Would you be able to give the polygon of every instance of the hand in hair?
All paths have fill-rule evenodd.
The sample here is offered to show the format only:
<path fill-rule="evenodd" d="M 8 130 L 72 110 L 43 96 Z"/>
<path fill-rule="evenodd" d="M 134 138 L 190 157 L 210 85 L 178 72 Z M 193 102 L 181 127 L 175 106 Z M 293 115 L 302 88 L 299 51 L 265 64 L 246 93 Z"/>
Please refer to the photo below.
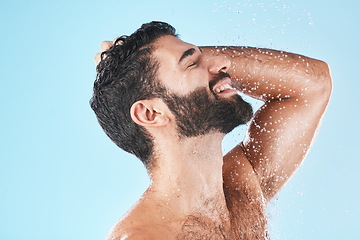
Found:
<path fill-rule="evenodd" d="M 113 46 L 118 38 L 116 38 L 112 41 L 104 41 L 102 42 L 100 47 L 101 51 L 101 52 L 97 53 L 94 58 L 94 59 L 96 66 L 98 65 L 101 60 L 101 56 L 102 52 L 108 51 L 107 50 L 112 46 Z M 124 42 L 120 40 L 116 43 L 120 45 Z"/>

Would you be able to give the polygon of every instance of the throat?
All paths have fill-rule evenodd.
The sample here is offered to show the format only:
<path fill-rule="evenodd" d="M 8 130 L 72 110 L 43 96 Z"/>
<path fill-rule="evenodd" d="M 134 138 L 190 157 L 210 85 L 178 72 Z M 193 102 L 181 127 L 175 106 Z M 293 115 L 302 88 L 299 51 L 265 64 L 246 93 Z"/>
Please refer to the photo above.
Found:
<path fill-rule="evenodd" d="M 212 199 L 220 193 L 223 195 L 223 178 L 222 174 L 223 158 L 221 147 L 221 143 L 223 134 L 215 133 L 204 136 L 179 139 L 176 142 L 169 144 L 169 141 L 160 147 L 157 162 L 157 167 L 150 172 L 150 177 L 152 182 L 151 186 L 157 191 L 164 192 L 171 192 L 180 189 L 181 193 L 180 197 L 188 198 L 207 199 Z"/>

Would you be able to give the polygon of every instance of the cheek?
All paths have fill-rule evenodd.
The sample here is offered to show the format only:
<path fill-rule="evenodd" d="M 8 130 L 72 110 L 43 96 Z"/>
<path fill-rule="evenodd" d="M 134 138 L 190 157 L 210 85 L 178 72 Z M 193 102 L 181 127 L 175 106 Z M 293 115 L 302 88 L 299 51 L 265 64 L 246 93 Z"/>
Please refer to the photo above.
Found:
<path fill-rule="evenodd" d="M 200 71 L 200 69 L 192 69 L 194 70 L 186 71 L 187 72 L 170 71 L 163 75 L 164 77 L 164 81 L 163 81 L 166 87 L 173 93 L 180 95 L 185 95 L 199 88 L 207 88 L 210 93 L 209 86 L 209 80 L 208 76 L 205 71 Z"/>
<path fill-rule="evenodd" d="M 160 80 L 162 83 L 170 92 L 175 93 L 182 93 L 184 90 L 186 75 L 170 69 L 171 68 L 161 68 L 162 72 L 158 75 Z"/>
<path fill-rule="evenodd" d="M 200 87 L 204 87 L 208 88 L 209 86 L 209 79 L 207 74 L 205 73 L 207 72 L 194 70 L 187 74 L 187 76 L 186 80 L 191 88 L 193 90 Z"/>
<path fill-rule="evenodd" d="M 168 86 L 171 91 L 171 92 L 175 93 L 179 95 L 185 95 L 190 92 L 192 91 L 199 86 L 199 82 L 197 78 L 195 77 L 189 72 L 183 73 L 185 72 L 174 72 L 169 79 L 167 86 Z"/>

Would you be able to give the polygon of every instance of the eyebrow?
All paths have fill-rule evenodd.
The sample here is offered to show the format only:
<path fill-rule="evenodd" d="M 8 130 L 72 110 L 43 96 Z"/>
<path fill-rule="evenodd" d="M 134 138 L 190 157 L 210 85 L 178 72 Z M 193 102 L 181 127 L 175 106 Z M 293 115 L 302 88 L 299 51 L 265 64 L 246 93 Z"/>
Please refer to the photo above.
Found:
<path fill-rule="evenodd" d="M 180 63 L 186 58 L 194 54 L 196 50 L 194 49 L 196 48 L 192 48 L 187 50 L 182 54 L 182 55 L 179 60 L 179 64 Z"/>
<path fill-rule="evenodd" d="M 186 50 L 182 55 L 179 60 L 179 64 L 186 58 L 192 55 L 196 52 L 195 48 L 191 48 L 191 49 Z M 202 51 L 199 47 L 199 51 L 202 52 Z"/>

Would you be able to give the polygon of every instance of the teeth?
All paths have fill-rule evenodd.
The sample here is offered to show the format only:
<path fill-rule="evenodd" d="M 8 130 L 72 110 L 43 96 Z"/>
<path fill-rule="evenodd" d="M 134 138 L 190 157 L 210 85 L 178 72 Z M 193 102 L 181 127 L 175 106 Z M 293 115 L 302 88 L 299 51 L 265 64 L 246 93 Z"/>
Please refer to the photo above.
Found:
<path fill-rule="evenodd" d="M 225 90 L 230 89 L 231 89 L 231 86 L 228 84 L 224 84 L 226 85 L 223 85 L 219 87 L 218 86 L 215 90 L 216 93 L 219 93 Z"/>

